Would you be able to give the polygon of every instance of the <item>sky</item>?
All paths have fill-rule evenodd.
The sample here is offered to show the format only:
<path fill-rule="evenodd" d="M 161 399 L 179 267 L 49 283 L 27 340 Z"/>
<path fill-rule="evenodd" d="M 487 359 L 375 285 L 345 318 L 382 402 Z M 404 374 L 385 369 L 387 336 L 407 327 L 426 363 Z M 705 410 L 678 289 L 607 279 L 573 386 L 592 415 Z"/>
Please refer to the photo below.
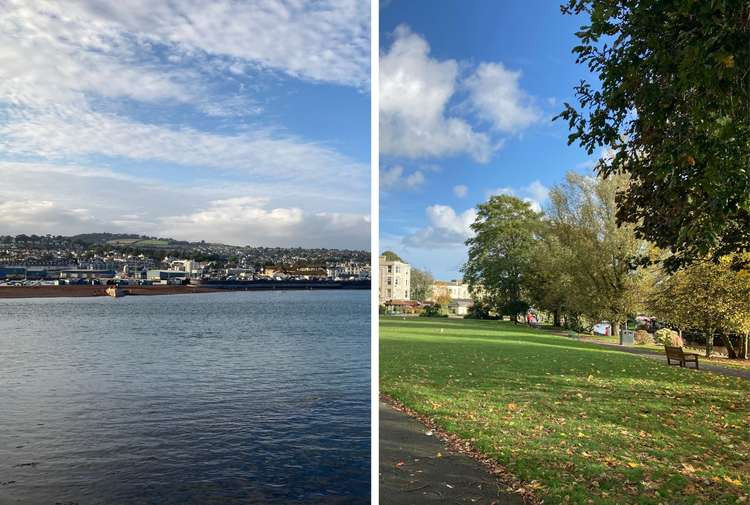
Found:
<path fill-rule="evenodd" d="M 564 102 L 574 103 L 574 86 L 591 75 L 575 62 L 571 49 L 577 42 L 574 34 L 585 20 L 560 14 L 559 2 L 547 0 L 488 2 L 409 0 L 380 1 L 380 250 L 393 250 L 413 266 L 430 271 L 435 278 L 445 280 L 461 278 L 460 268 L 467 259 L 466 239 L 470 237 L 476 206 L 495 194 L 512 194 L 527 201 L 538 210 L 547 205 L 549 189 L 562 181 L 569 170 L 590 173 L 596 160 L 579 147 L 567 145 L 567 123 L 551 119 L 562 110 Z"/>
<path fill-rule="evenodd" d="M 74 2 L 0 0 L 0 234 L 70 234 L 90 232 L 134 233 L 185 240 L 204 240 L 240 245 L 370 248 L 370 3 L 357 0 L 240 0 L 136 0 L 125 2 L 82 0 Z"/>

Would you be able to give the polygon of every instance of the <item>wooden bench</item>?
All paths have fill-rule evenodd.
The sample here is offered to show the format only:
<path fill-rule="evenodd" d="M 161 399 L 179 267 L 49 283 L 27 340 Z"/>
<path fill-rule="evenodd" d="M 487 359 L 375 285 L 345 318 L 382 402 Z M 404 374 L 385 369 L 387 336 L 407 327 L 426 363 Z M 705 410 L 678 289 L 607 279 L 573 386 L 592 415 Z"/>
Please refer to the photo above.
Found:
<path fill-rule="evenodd" d="M 666 346 L 665 344 L 665 349 L 668 365 L 675 364 L 685 368 L 687 363 L 694 363 L 696 369 L 699 369 L 698 358 L 699 355 L 695 353 L 685 353 L 682 347 Z M 672 363 L 672 361 L 676 361 L 676 363 Z"/>

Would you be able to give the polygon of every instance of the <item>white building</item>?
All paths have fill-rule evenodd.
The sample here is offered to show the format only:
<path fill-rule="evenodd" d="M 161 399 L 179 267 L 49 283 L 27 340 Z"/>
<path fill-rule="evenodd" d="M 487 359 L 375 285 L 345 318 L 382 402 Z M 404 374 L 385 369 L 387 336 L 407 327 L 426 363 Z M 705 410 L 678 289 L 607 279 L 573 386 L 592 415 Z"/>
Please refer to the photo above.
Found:
<path fill-rule="evenodd" d="M 439 298 L 447 295 L 450 300 L 447 307 L 450 313 L 454 315 L 461 316 L 467 315 L 474 304 L 468 284 L 460 280 L 452 280 L 450 281 L 435 281 L 432 286 L 432 291 L 430 301 L 435 301 Z"/>
<path fill-rule="evenodd" d="M 470 300 L 472 297 L 469 290 L 469 285 L 459 280 L 454 280 L 450 281 L 435 281 L 432 286 L 432 292 L 430 300 L 434 301 L 442 295 L 448 295 L 451 300 Z"/>
<path fill-rule="evenodd" d="M 385 256 L 380 256 L 379 261 L 379 299 L 380 303 L 393 300 L 410 300 L 410 277 L 411 269 L 409 264 L 401 261 L 388 261 Z"/>

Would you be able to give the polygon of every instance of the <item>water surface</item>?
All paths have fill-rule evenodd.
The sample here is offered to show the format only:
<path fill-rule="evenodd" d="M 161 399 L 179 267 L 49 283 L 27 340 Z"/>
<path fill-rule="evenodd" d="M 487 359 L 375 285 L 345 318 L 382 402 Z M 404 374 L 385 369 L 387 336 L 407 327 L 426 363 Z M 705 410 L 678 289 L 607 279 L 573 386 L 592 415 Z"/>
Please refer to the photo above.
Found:
<path fill-rule="evenodd" d="M 166 296 L 0 300 L 0 503 L 39 504 L 50 503 L 104 504 L 369 503 L 370 414 L 369 291 L 287 291 L 283 292 L 237 292 Z"/>

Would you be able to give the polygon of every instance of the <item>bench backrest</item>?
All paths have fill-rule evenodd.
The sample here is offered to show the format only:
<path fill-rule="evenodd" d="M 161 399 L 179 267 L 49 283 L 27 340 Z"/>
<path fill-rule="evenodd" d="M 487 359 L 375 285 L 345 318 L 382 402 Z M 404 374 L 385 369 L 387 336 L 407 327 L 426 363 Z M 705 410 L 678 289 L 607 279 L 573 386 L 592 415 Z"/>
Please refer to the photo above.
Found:
<path fill-rule="evenodd" d="M 685 355 L 684 354 L 682 347 L 666 346 L 665 344 L 665 349 L 667 356 L 672 357 L 681 358 Z"/>

